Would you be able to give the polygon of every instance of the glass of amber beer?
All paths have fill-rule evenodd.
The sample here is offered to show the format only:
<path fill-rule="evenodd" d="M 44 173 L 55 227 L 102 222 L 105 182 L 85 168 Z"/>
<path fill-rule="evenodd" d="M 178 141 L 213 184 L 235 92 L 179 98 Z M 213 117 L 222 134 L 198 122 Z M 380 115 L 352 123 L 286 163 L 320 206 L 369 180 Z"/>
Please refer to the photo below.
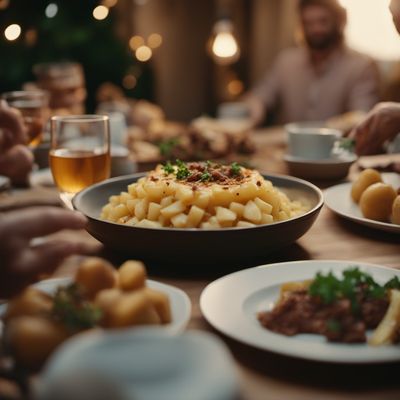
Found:
<path fill-rule="evenodd" d="M 51 169 L 54 180 L 58 188 L 61 193 L 61 197 L 67 205 L 75 194 L 86 187 L 110 177 L 110 144 L 109 121 L 108 116 L 96 115 L 78 115 L 76 116 L 55 116 L 51 118 L 51 144 L 49 156 Z"/>
<path fill-rule="evenodd" d="M 29 91 L 16 91 L 4 93 L 2 97 L 10 107 L 14 108 L 20 111 L 27 131 L 28 139 L 28 145 L 32 148 L 36 147 L 41 142 L 44 129 L 49 117 L 49 109 L 48 107 L 49 97 L 47 92 L 40 90 L 33 90 Z"/>

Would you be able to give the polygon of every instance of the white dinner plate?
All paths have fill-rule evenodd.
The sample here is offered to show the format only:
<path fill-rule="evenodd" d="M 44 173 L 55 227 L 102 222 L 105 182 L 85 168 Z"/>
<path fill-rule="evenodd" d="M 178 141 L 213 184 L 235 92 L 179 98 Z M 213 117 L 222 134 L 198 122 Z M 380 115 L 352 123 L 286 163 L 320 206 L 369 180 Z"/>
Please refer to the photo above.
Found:
<path fill-rule="evenodd" d="M 170 333 L 175 334 L 182 332 L 184 330 L 190 319 L 191 313 L 191 303 L 189 298 L 185 292 L 173 286 L 151 280 L 147 280 L 147 286 L 153 289 L 155 289 L 167 294 L 170 300 L 172 316 L 172 322 L 168 324 L 159 327 L 166 330 Z M 67 285 L 71 282 L 71 278 L 57 278 L 40 281 L 32 286 L 34 286 L 46 293 L 54 294 L 58 287 Z M 5 312 L 7 305 L 5 304 L 0 305 L 0 316 Z M 0 333 L 1 331 L 1 322 L 0 324 Z"/>
<path fill-rule="evenodd" d="M 350 194 L 352 185 L 352 182 L 348 182 L 330 187 L 324 191 L 325 205 L 335 213 L 345 218 L 369 227 L 393 233 L 400 233 L 400 225 L 372 220 L 364 217 L 363 216 L 359 207 L 352 199 Z M 381 174 L 384 182 L 392 185 L 397 190 L 400 186 L 400 175 L 393 173 L 386 173 Z"/>
<path fill-rule="evenodd" d="M 217 330 L 234 339 L 254 347 L 289 356 L 325 362 L 348 363 L 376 363 L 400 361 L 400 344 L 377 347 L 373 347 L 366 344 L 344 344 L 328 342 L 322 335 L 310 334 L 301 334 L 291 337 L 272 332 L 261 326 L 257 318 L 258 312 L 271 310 L 278 297 L 281 284 L 290 281 L 301 281 L 313 278 L 318 271 L 327 272 L 332 270 L 336 275 L 350 266 L 357 266 L 362 270 L 372 275 L 377 282 L 384 283 L 395 275 L 400 276 L 400 271 L 376 265 L 350 261 L 301 261 L 273 264 L 243 270 L 223 277 L 209 284 L 203 291 L 200 298 L 201 311 L 208 322 Z"/>

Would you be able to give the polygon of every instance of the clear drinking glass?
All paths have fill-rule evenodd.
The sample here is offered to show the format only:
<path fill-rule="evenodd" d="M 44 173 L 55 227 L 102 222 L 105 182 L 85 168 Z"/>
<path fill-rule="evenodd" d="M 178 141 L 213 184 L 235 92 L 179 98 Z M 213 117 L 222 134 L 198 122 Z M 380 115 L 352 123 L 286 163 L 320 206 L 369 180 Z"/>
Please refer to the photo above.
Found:
<path fill-rule="evenodd" d="M 11 107 L 18 109 L 21 113 L 27 130 L 28 138 L 28 143 L 31 148 L 35 147 L 41 142 L 45 126 L 49 117 L 49 106 L 48 108 L 49 97 L 47 92 L 40 90 L 30 91 L 16 91 L 4 93 L 2 97 L 7 103 Z"/>
<path fill-rule="evenodd" d="M 70 205 L 70 201 L 75 194 L 86 187 L 110 177 L 110 144 L 109 121 L 108 116 L 96 115 L 80 115 L 78 116 L 55 116 L 51 118 L 51 143 L 49 156 L 50 166 L 54 180 L 60 192 L 61 197 L 67 205 Z"/>

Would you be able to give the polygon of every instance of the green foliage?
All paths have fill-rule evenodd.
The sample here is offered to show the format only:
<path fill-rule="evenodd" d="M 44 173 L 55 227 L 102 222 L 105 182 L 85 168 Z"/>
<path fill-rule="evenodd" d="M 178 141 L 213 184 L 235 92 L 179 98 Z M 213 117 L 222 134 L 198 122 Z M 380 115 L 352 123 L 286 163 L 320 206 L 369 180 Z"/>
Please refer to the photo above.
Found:
<path fill-rule="evenodd" d="M 109 81 L 121 87 L 122 80 L 129 68 L 136 64 L 128 48 L 127 44 L 118 38 L 114 32 L 115 24 L 115 12 L 112 8 L 108 17 L 101 21 L 95 20 L 92 15 L 93 9 L 101 2 L 94 0 L 70 0 L 66 1 L 40 0 L 29 1 L 23 0 L 12 0 L 6 10 L 0 10 L 0 25 L 3 29 L 10 24 L 16 23 L 22 26 L 22 35 L 16 40 L 10 43 L 1 34 L 0 41 L 0 92 L 20 89 L 22 84 L 35 79 L 32 69 L 35 64 L 47 62 L 74 61 L 81 63 L 84 69 L 88 94 L 88 107 L 93 111 L 95 102 L 94 94 L 101 83 Z M 152 99 L 151 89 L 145 88 L 147 93 L 139 92 L 145 87 L 138 84 L 134 91 L 126 93 L 141 97 Z M 58 5 L 58 11 L 54 18 L 47 18 L 44 11 L 51 1 Z M 37 37 L 36 42 L 28 43 L 25 39 L 26 32 L 31 29 L 36 31 Z M 143 75 L 139 82 L 146 78 L 147 71 L 143 70 Z"/>

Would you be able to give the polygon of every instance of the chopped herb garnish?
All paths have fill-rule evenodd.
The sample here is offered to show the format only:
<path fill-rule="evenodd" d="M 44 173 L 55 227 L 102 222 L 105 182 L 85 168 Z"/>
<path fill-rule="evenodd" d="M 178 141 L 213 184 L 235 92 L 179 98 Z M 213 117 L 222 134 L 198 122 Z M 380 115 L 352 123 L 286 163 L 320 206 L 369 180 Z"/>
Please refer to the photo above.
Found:
<path fill-rule="evenodd" d="M 205 182 L 210 180 L 211 178 L 212 177 L 210 173 L 206 171 L 206 172 L 203 173 L 200 178 L 200 181 Z"/>
<path fill-rule="evenodd" d="M 172 164 L 169 161 L 164 165 L 162 167 L 164 171 L 167 175 L 175 172 L 175 170 Z"/>
<path fill-rule="evenodd" d="M 176 163 L 178 167 L 176 174 L 177 179 L 181 180 L 186 178 L 190 176 L 191 174 L 190 170 L 188 168 L 185 163 L 180 160 L 179 161 L 177 158 Z"/>
<path fill-rule="evenodd" d="M 231 165 L 231 171 L 232 175 L 237 176 L 241 175 L 241 167 L 237 162 L 233 162 Z"/>
<path fill-rule="evenodd" d="M 353 313 L 358 313 L 360 310 L 360 295 L 375 298 L 383 298 L 386 294 L 387 285 L 400 285 L 400 282 L 394 278 L 384 286 L 379 285 L 370 275 L 361 271 L 357 266 L 343 271 L 341 279 L 336 277 L 330 272 L 325 275 L 319 272 L 317 273 L 316 277 L 311 284 L 309 288 L 309 294 L 315 297 L 319 297 L 324 304 L 331 304 L 335 301 L 341 298 L 346 298 L 350 300 Z"/>
<path fill-rule="evenodd" d="M 339 292 L 339 280 L 334 276 L 332 272 L 329 272 L 325 277 L 322 273 L 318 272 L 315 279 L 311 284 L 309 288 L 309 294 L 312 296 L 321 298 L 324 304 L 329 304 L 333 303 L 338 296 Z"/>
<path fill-rule="evenodd" d="M 68 330 L 73 333 L 82 330 L 88 329 L 93 327 L 98 323 L 102 316 L 101 310 L 88 301 L 84 299 L 79 288 L 76 284 L 71 284 L 70 286 L 64 287 L 58 289 L 54 297 L 53 312 L 54 317 L 65 325 Z"/>

